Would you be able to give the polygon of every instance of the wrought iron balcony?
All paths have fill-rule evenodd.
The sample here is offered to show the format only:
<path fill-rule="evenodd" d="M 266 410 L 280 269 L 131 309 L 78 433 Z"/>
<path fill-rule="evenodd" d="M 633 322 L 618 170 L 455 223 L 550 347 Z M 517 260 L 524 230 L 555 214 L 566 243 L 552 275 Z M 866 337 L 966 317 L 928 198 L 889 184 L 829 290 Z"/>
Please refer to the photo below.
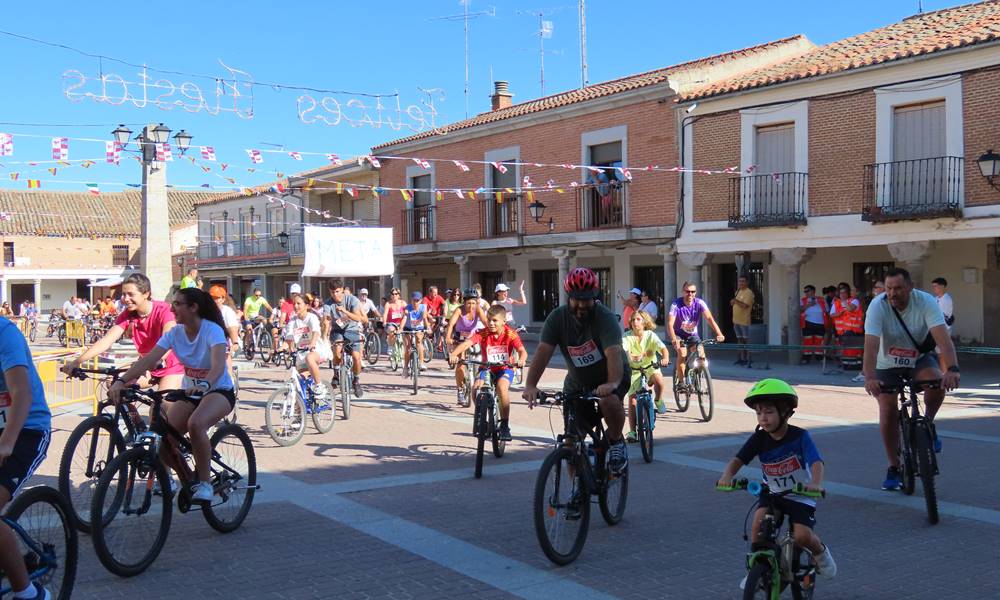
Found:
<path fill-rule="evenodd" d="M 586 230 L 613 228 L 619 228 L 627 226 L 628 202 L 628 195 L 629 183 L 615 180 L 609 183 L 583 186 L 577 187 L 576 194 L 578 225 L 577 229 L 581 231 Z"/>
<path fill-rule="evenodd" d="M 729 228 L 750 228 L 805 225 L 807 221 L 806 202 L 808 187 L 808 174 L 799 172 L 788 172 L 738 177 L 730 179 L 729 210 Z"/>
<path fill-rule="evenodd" d="M 522 195 L 515 193 L 501 193 L 498 199 L 497 194 L 490 194 L 479 202 L 480 222 L 480 234 L 483 239 L 517 235 L 520 231 L 520 215 L 522 199 Z"/>
<path fill-rule="evenodd" d="M 199 265 L 220 265 L 234 263 L 246 264 L 279 263 L 287 263 L 291 256 L 300 256 L 304 254 L 304 235 L 302 230 L 288 235 L 287 239 L 278 235 L 249 237 L 235 240 L 206 242 L 198 244 L 197 257 Z"/>
<path fill-rule="evenodd" d="M 403 237 L 403 245 L 433 241 L 435 238 L 435 208 L 432 206 L 420 206 L 402 210 Z"/>
<path fill-rule="evenodd" d="M 949 217 L 960 218 L 962 214 L 961 202 L 963 186 L 963 158 L 950 156 L 864 165 L 864 201 L 862 209 L 862 221 L 881 222 Z"/>

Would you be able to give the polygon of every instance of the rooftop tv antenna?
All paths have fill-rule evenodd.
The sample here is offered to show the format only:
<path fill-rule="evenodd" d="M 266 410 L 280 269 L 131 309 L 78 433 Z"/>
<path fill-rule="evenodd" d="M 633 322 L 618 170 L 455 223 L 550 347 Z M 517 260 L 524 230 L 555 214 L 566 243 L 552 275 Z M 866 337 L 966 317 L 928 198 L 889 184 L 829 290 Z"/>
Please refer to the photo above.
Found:
<path fill-rule="evenodd" d="M 465 78 L 464 92 L 465 98 L 465 117 L 469 118 L 469 83 L 470 79 L 469 72 L 469 20 L 486 16 L 494 18 L 496 14 L 495 7 L 491 6 L 486 11 L 474 12 L 470 12 L 470 9 L 472 0 L 459 0 L 464 9 L 462 14 L 451 15 L 442 17 L 432 18 L 431 21 L 462 21 L 464 32 L 464 56 Z"/>
<path fill-rule="evenodd" d="M 545 96 L 544 87 L 545 82 L 544 69 L 544 57 L 545 53 L 544 40 L 552 38 L 553 30 L 553 22 L 549 20 L 545 20 L 545 17 L 550 16 L 554 11 L 542 11 L 518 11 L 518 14 L 528 14 L 537 17 L 539 22 L 538 30 L 535 33 L 539 38 L 540 74 L 540 96 Z"/>

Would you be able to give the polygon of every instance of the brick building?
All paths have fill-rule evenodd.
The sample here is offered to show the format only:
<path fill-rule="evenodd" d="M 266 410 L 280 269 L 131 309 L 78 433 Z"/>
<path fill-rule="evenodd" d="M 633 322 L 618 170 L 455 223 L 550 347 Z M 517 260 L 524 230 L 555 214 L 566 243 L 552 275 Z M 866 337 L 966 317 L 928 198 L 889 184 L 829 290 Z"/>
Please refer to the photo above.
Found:
<path fill-rule="evenodd" d="M 747 269 L 763 303 L 755 316 L 757 341 L 782 342 L 790 318 L 794 324 L 786 339 L 797 340 L 797 301 L 802 286 L 851 282 L 865 294 L 890 265 L 905 266 L 927 289 L 934 276 L 946 277 L 959 314 L 952 333 L 963 341 L 1000 345 L 1000 193 L 981 175 L 977 160 L 989 150 L 1000 147 L 1000 127 L 996 99 L 1000 89 L 1000 2 L 983 2 L 911 17 L 892 25 L 809 50 L 782 62 L 741 75 L 712 79 L 680 95 L 678 109 L 684 118 L 685 166 L 708 169 L 740 164 L 740 176 L 697 175 L 684 177 L 684 224 L 677 241 L 682 277 L 702 282 L 706 297 L 727 320 L 738 266 Z"/>
<path fill-rule="evenodd" d="M 677 220 L 678 174 L 667 171 L 636 171 L 636 165 L 679 165 L 675 96 L 710 78 L 729 77 L 800 54 L 813 46 L 798 36 L 516 104 L 505 82 L 497 82 L 491 109 L 473 118 L 376 147 L 373 154 L 400 158 L 381 160 L 381 186 L 413 189 L 413 197 L 403 203 L 397 191 L 385 197 L 380 222 L 395 229 L 396 281 L 407 292 L 436 285 L 441 289 L 480 282 L 489 298 L 496 283 L 505 282 L 515 288 L 524 280 L 529 305 L 515 308 L 517 322 L 538 324 L 559 301 L 560 276 L 575 263 L 595 268 L 601 278 L 605 302 L 615 304 L 615 292 L 638 285 L 658 296 L 675 286 L 674 237 Z M 529 191 L 546 209 L 537 222 L 529 213 Z M 484 189 L 473 198 L 457 199 L 452 189 Z M 546 189 L 549 181 L 566 192 L 562 194 Z M 580 165 L 600 166 L 600 173 L 582 169 Z M 467 161 L 468 171 L 453 164 L 453 160 Z M 630 182 L 622 171 L 623 165 L 634 172 Z M 575 169 L 562 168 L 562 164 L 578 165 Z"/>
<path fill-rule="evenodd" d="M 10 217 L 0 220 L 0 236 L 3 242 L 4 257 L 0 275 L 0 299 L 10 302 L 15 311 L 22 300 L 31 299 L 44 311 L 60 307 L 72 295 L 88 298 L 105 295 L 111 291 L 106 287 L 91 287 L 93 283 L 117 281 L 139 266 L 141 193 L 133 190 L 98 195 L 72 192 L 36 192 L 0 190 L 0 214 Z M 172 247 L 179 251 L 194 224 L 192 206 L 197 200 L 212 197 L 211 193 L 182 192 L 171 190 L 168 195 Z"/>

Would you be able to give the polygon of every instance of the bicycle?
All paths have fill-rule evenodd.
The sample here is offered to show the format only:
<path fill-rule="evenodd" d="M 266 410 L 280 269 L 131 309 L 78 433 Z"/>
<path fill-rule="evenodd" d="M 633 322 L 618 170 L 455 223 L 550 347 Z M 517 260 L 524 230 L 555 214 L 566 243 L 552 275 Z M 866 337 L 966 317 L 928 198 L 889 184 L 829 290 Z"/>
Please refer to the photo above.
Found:
<path fill-rule="evenodd" d="M 751 510 L 760 505 L 768 510 L 761 521 L 759 537 L 764 541 L 753 543 L 745 561 L 748 573 L 744 587 L 744 600 L 759 598 L 777 600 L 784 589 L 790 585 L 793 598 L 800 600 L 813 598 L 817 570 L 810 552 L 795 545 L 793 535 L 794 525 L 790 522 L 784 536 L 779 535 L 785 515 L 773 506 L 773 499 L 783 497 L 793 493 L 813 498 L 825 498 L 825 491 L 814 492 L 806 490 L 802 483 L 796 483 L 793 489 L 773 493 L 766 483 L 741 479 L 733 482 L 732 487 L 716 486 L 716 490 L 728 492 L 745 489 L 758 498 Z M 748 536 L 744 529 L 744 540 Z"/>
<path fill-rule="evenodd" d="M 394 371 L 398 370 L 402 364 L 403 350 L 403 345 L 402 338 L 400 334 L 401 332 L 397 330 L 395 334 L 394 342 L 388 346 L 388 356 L 390 369 Z"/>
<path fill-rule="evenodd" d="M 353 348 L 353 344 L 344 340 L 339 340 L 333 343 L 342 345 L 342 359 L 338 368 L 338 380 L 339 382 L 337 386 L 331 385 L 331 389 L 338 387 L 341 406 L 345 421 L 350 418 L 352 396 L 354 392 L 355 375 L 353 369 L 354 361 L 352 353 Z"/>
<path fill-rule="evenodd" d="M 63 341 L 65 334 L 65 329 L 64 325 L 65 321 L 61 316 L 51 314 L 47 325 L 46 338 L 50 338 L 62 327 L 63 335 Z"/>
<path fill-rule="evenodd" d="M 32 317 L 18 317 L 18 326 L 24 336 L 29 342 L 33 343 L 36 341 L 38 325 L 36 319 Z"/>
<path fill-rule="evenodd" d="M 76 368 L 69 377 L 85 380 L 90 375 L 105 376 L 98 384 L 95 393 L 101 399 L 96 415 L 86 418 L 73 429 L 66 443 L 60 460 L 57 484 L 75 516 L 76 527 L 83 533 L 91 534 L 90 509 L 94 489 L 109 463 L 140 435 L 148 429 L 147 424 L 131 402 L 122 402 L 116 406 L 107 399 L 107 390 L 127 368 L 104 368 L 92 369 Z M 106 411 L 113 406 L 113 412 Z"/>
<path fill-rule="evenodd" d="M 195 508 L 189 484 L 194 480 L 192 447 L 189 440 L 166 422 L 161 409 L 164 400 L 183 400 L 183 391 L 158 392 L 133 388 L 123 390 L 123 401 L 149 403 L 152 407 L 152 422 L 148 430 L 140 434 L 126 450 L 111 460 L 101 476 L 92 499 L 90 520 L 92 524 L 94 549 L 101 563 L 114 574 L 128 578 L 145 571 L 157 557 L 166 541 L 172 516 L 172 502 L 175 495 L 179 512 L 186 513 Z M 249 513 L 255 492 L 261 488 L 256 481 L 256 463 L 254 450 L 248 435 L 237 424 L 220 426 L 210 437 L 212 450 L 209 482 L 214 492 L 213 501 L 201 504 L 200 509 L 208 524 L 222 534 L 237 530 Z M 167 466 L 160 457 L 161 445 L 167 440 L 164 450 L 172 453 L 180 482 L 179 490 L 174 493 Z M 157 522 L 157 527 L 150 543 L 135 539 Z"/>
<path fill-rule="evenodd" d="M 933 423 L 920 413 L 919 393 L 925 389 L 938 389 L 942 385 L 940 380 L 917 381 L 904 377 L 899 386 L 882 386 L 883 393 L 898 393 L 899 404 L 898 415 L 900 437 L 897 449 L 903 493 L 911 496 L 915 490 L 915 480 L 918 475 L 922 484 L 929 523 L 936 524 L 940 521 L 934 477 L 939 474 L 936 454 L 932 443 L 936 436 Z"/>
<path fill-rule="evenodd" d="M 328 433 L 334 426 L 336 409 L 333 398 L 329 395 L 323 398 L 316 398 L 311 389 L 314 382 L 311 375 L 301 373 L 294 364 L 289 369 L 289 378 L 285 387 L 272 393 L 265 406 L 265 421 L 268 434 L 279 445 L 285 447 L 295 445 L 304 434 L 306 414 L 310 415 L 314 425 L 320 433 Z M 297 353 L 308 352 L 306 348 Z"/>
<path fill-rule="evenodd" d="M 711 421 L 714 411 L 714 395 L 711 375 L 708 368 L 708 359 L 700 355 L 701 346 L 715 345 L 715 340 L 685 341 L 687 348 L 687 356 L 685 360 L 686 369 L 683 381 L 678 381 L 676 367 L 673 374 L 673 389 L 675 399 L 679 412 L 685 412 L 688 408 L 692 393 L 698 396 L 699 408 L 704 422 Z"/>
<path fill-rule="evenodd" d="M 433 330 L 433 336 L 432 345 L 433 351 L 441 354 L 443 358 L 447 359 L 448 353 L 445 344 L 446 323 L 443 317 L 440 316 L 435 318 L 435 322 Z"/>
<path fill-rule="evenodd" d="M 412 378 L 412 396 L 418 393 L 420 362 L 420 356 L 417 348 L 415 342 L 417 333 L 426 333 L 422 331 L 411 331 L 405 330 L 397 332 L 397 342 L 401 335 L 408 335 L 412 336 L 409 364 L 404 367 L 403 374 L 404 378 L 408 377 Z M 423 343 L 426 344 L 427 340 L 426 334 L 423 339 Z M 424 348 L 426 354 L 426 346 L 425 344 Z M 428 362 L 425 357 L 424 362 Z"/>
<path fill-rule="evenodd" d="M 222 424 L 234 424 L 238 422 L 238 414 L 240 405 L 239 384 L 239 367 L 234 364 L 231 369 L 231 376 L 234 386 L 234 393 L 236 397 L 236 401 L 231 412 L 222 419 Z"/>
<path fill-rule="evenodd" d="M 499 437 L 499 398 L 496 392 L 491 375 L 484 379 L 475 398 L 475 407 L 473 425 L 473 435 L 477 441 L 477 448 L 475 462 L 475 478 L 481 478 L 482 474 L 485 443 L 487 439 L 491 440 L 493 454 L 497 458 L 502 458 L 505 452 L 506 442 Z M 506 363 L 486 362 L 466 358 L 466 379 L 471 381 L 473 367 L 478 366 L 488 369 L 492 367 L 508 367 Z"/>
<path fill-rule="evenodd" d="M 616 525 L 623 517 L 627 499 L 629 474 L 627 467 L 617 474 L 607 465 L 609 444 L 602 424 L 598 397 L 591 394 L 564 394 L 560 392 L 551 395 L 539 393 L 539 403 L 544 404 L 551 398 L 554 406 L 563 405 L 565 432 L 557 437 L 555 449 L 545 459 L 537 476 L 534 493 L 533 519 L 537 538 L 544 553 L 555 565 L 566 565 L 574 561 L 582 551 L 588 533 L 590 514 L 590 495 L 597 495 L 601 514 L 608 525 Z M 597 422 L 588 428 L 581 422 L 578 413 L 582 405 L 594 410 Z M 567 533 L 566 543 L 561 540 L 563 533 Z"/>
<path fill-rule="evenodd" d="M 640 369 L 639 388 L 635 395 L 636 399 L 635 413 L 636 417 L 636 430 L 639 444 L 645 463 L 651 463 L 653 459 L 653 429 L 655 429 L 655 418 L 656 410 L 653 400 L 648 374 L 656 367 L 652 364 Z"/>
<path fill-rule="evenodd" d="M 13 531 L 17 540 L 18 552 L 23 558 L 30 580 L 38 583 L 48 590 L 52 598 L 59 600 L 68 600 L 72 595 L 78 560 L 78 535 L 73 523 L 72 509 L 64 497 L 54 489 L 46 486 L 27 488 L 10 502 L 0 520 Z M 0 571 L 0 597 L 12 594 L 13 590 L 4 572 Z"/>
<path fill-rule="evenodd" d="M 269 326 L 265 328 L 265 324 L 270 324 L 270 320 L 261 317 L 257 317 L 249 331 L 244 330 L 244 352 L 247 359 L 253 361 L 255 354 L 259 354 L 262 362 L 266 364 L 271 361 L 274 350 L 272 335 Z"/>
<path fill-rule="evenodd" d="M 381 351 L 381 340 L 376 327 L 376 321 L 369 321 L 369 325 L 364 328 L 362 345 L 363 359 L 373 366 L 378 362 Z"/>

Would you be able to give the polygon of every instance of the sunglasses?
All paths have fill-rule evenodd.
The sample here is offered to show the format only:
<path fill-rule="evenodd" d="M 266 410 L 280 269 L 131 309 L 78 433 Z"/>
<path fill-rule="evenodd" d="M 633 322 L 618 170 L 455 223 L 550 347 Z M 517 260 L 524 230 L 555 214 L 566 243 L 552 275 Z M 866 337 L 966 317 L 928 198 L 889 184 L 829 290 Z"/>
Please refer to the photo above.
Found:
<path fill-rule="evenodd" d="M 695 294 L 698 292 L 695 290 L 684 290 L 685 294 Z"/>

